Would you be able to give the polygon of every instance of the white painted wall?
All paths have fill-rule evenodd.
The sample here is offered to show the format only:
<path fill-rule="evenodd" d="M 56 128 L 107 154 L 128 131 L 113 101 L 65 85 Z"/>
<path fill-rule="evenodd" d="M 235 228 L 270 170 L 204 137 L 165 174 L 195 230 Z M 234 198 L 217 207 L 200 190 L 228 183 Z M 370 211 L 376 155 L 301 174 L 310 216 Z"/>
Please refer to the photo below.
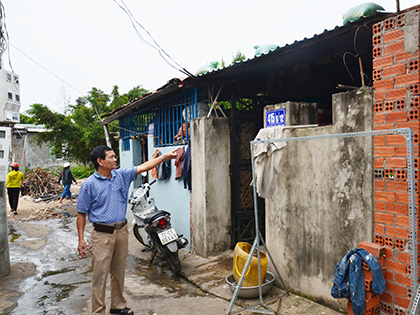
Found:
<path fill-rule="evenodd" d="M 190 223 L 190 204 L 191 196 L 190 191 L 184 188 L 182 178 L 176 181 L 175 178 L 175 170 L 174 159 L 171 162 L 171 177 L 164 181 L 158 180 L 154 183 L 150 192 L 150 196 L 154 197 L 156 206 L 160 209 L 171 213 L 171 223 L 178 233 L 181 234 L 188 239 L 189 245 L 185 248 L 190 249 L 191 240 Z M 120 141 L 120 167 L 127 168 L 142 163 L 142 153 L 140 140 L 130 140 L 130 151 L 122 151 L 122 141 Z M 151 133 L 148 137 L 148 160 L 152 159 L 152 156 L 156 149 L 159 149 L 163 154 L 180 146 L 174 146 L 158 148 L 154 147 L 153 142 L 153 136 Z M 137 180 L 133 182 L 132 187 L 138 187 L 141 183 L 141 175 L 139 175 Z M 128 221 L 132 219 L 131 211 L 127 211 L 127 215 Z M 153 180 L 149 171 L 149 183 Z"/>

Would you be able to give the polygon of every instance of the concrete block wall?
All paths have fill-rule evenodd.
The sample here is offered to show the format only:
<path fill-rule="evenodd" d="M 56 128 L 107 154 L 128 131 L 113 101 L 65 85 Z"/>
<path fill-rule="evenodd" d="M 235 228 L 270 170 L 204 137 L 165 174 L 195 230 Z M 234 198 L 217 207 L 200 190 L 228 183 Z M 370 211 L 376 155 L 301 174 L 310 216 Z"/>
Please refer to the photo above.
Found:
<path fill-rule="evenodd" d="M 415 181 L 419 180 L 420 165 L 419 142 L 420 131 L 419 124 L 420 118 L 419 37 L 419 7 L 415 7 L 389 17 L 373 26 L 373 65 L 374 109 L 374 130 L 383 130 L 399 128 L 412 128 L 414 135 Z M 409 224 L 406 147 L 404 137 L 396 135 L 375 136 L 374 143 L 374 178 L 375 184 L 374 201 L 375 205 L 374 222 L 374 243 L 385 247 L 385 269 L 386 291 L 380 296 L 381 312 L 385 314 L 398 315 L 406 314 L 412 296 L 410 276 L 409 231 Z"/>
<path fill-rule="evenodd" d="M 192 201 L 192 208 L 191 221 L 193 225 L 192 234 L 192 250 L 197 254 L 203 257 L 207 257 L 216 253 L 224 251 L 229 248 L 229 231 L 231 196 L 229 173 L 230 165 L 230 143 L 229 120 L 225 118 L 201 117 L 191 121 L 191 154 L 192 166 L 191 173 L 193 186 Z"/>
<path fill-rule="evenodd" d="M 266 231 L 265 240 L 273 259 L 287 287 L 301 294 L 312 296 L 330 306 L 340 310 L 347 310 L 347 299 L 334 299 L 331 295 L 331 289 L 334 278 L 334 267 L 350 249 L 358 247 L 360 241 L 373 241 L 374 228 L 373 183 L 373 138 L 369 137 L 344 138 L 289 142 L 283 150 L 279 168 L 281 172 L 272 198 L 265 200 L 266 221 Z M 367 88 L 360 91 L 351 91 L 332 95 L 333 120 L 334 124 L 329 126 L 289 129 L 284 132 L 284 138 L 308 137 L 351 132 L 361 132 L 373 130 L 373 89 Z M 275 272 L 270 259 L 269 270 Z"/>

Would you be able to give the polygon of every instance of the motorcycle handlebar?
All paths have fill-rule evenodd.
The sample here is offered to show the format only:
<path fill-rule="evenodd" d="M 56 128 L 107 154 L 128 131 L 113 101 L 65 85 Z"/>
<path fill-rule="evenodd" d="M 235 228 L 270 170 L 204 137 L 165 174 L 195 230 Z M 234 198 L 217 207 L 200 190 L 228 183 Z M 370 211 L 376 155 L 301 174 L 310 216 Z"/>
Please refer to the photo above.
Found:
<path fill-rule="evenodd" d="M 154 184 L 156 181 L 156 179 L 154 180 L 149 184 L 150 186 Z"/>

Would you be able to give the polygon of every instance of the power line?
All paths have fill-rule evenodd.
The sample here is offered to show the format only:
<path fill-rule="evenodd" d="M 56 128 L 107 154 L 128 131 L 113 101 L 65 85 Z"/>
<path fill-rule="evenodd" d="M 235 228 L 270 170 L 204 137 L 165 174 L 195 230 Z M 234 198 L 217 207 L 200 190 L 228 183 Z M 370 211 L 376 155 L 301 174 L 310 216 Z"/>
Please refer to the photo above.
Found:
<path fill-rule="evenodd" d="M 5 16 L 6 18 L 4 6 L 0 0 L 0 69 L 2 65 L 2 63 L 1 65 L 2 60 L 1 58 L 6 50 L 8 49 L 9 37 L 6 25 Z M 8 55 L 9 65 L 11 69 L 14 73 L 13 68 L 11 62 L 10 55 L 10 51 Z"/>
<path fill-rule="evenodd" d="M 8 44 L 10 45 L 21 53 L 33 62 L 52 75 L 77 92 L 81 95 L 83 96 L 83 93 L 78 90 L 68 83 L 53 73 L 49 70 L 47 69 L 39 63 L 22 51 L 11 43 Z"/>
<path fill-rule="evenodd" d="M 15 54 L 14 59 L 17 60 L 25 67 L 37 77 L 41 80 L 53 90 L 59 93 L 60 91 L 58 90 L 43 78 L 20 59 Z M 21 81 L 20 83 L 20 87 L 24 86 L 23 85 Z"/>
<path fill-rule="evenodd" d="M 127 15 L 131 21 L 132 25 L 140 39 L 144 43 L 148 46 L 152 48 L 157 50 L 159 54 L 166 63 L 173 68 L 191 77 L 195 77 L 190 72 L 180 65 L 163 49 L 160 46 L 154 39 L 148 31 L 138 22 L 129 9 L 123 0 L 121 0 L 122 5 L 115 0 L 113 0 Z M 143 37 L 138 29 L 137 30 L 136 24 L 140 26 L 152 40 L 154 44 L 150 43 Z M 165 55 L 177 66 L 175 66 L 163 55 Z"/>

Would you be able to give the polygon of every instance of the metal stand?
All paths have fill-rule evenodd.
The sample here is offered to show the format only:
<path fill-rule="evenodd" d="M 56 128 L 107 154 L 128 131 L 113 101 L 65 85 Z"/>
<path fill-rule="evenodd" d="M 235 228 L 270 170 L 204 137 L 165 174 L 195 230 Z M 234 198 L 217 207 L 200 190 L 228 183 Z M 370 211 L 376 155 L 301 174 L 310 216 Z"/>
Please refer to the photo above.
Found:
<path fill-rule="evenodd" d="M 408 189 L 410 237 L 409 241 L 410 245 L 411 289 L 413 293 L 408 312 L 409 315 L 419 315 L 420 293 L 420 288 L 418 278 L 418 268 L 417 223 L 417 207 L 415 203 L 414 163 L 413 150 L 413 131 L 409 128 L 399 128 L 397 129 L 335 134 L 301 137 L 278 139 L 251 141 L 251 157 L 252 167 L 253 189 L 255 219 L 256 237 L 230 304 L 227 314 L 237 314 L 241 311 L 246 310 L 264 314 L 278 314 L 280 302 L 277 311 L 267 306 L 265 302 L 271 301 L 281 297 L 289 293 L 274 262 L 270 253 L 259 231 L 258 217 L 257 197 L 255 175 L 254 146 L 258 143 L 283 142 L 291 142 L 339 138 L 346 138 L 353 137 L 387 135 L 391 134 L 404 136 L 406 141 L 407 159 L 407 177 Z M 252 305 L 235 312 L 231 313 L 233 307 L 236 300 L 243 281 L 244 276 L 249 268 L 253 253 L 257 249 L 258 259 L 259 285 L 259 304 Z M 286 291 L 286 293 L 272 298 L 264 302 L 262 298 L 261 280 L 260 241 L 264 244 L 271 261 Z M 261 306 L 264 308 L 253 308 L 257 306 Z"/>
<path fill-rule="evenodd" d="M 273 310 L 265 303 L 269 301 L 270 302 L 289 294 L 289 292 L 271 255 L 270 251 L 269 251 L 259 230 L 258 213 L 257 196 L 255 174 L 254 147 L 257 142 L 252 140 L 251 145 L 251 160 L 252 166 L 253 188 L 254 205 L 255 225 L 256 236 L 253 245 L 249 254 L 247 260 L 236 288 L 228 310 L 226 314 L 230 314 L 233 315 L 245 310 L 263 314 L 278 314 L 279 308 L 281 304 L 279 301 L 278 310 Z M 236 312 L 232 312 L 232 309 L 237 298 L 244 278 L 247 272 L 256 249 L 257 249 L 258 266 L 259 288 L 259 304 L 255 304 L 244 308 Z M 262 242 L 273 265 L 280 281 L 286 293 L 273 297 L 265 301 L 262 298 L 262 289 L 260 251 L 260 241 Z M 263 308 L 254 308 L 259 306 Z"/>
<path fill-rule="evenodd" d="M 415 295 L 412 299 L 410 303 L 410 305 L 409 310 L 407 314 L 412 315 L 418 315 L 419 308 L 420 294 L 420 286 L 417 285 L 417 289 Z"/>

